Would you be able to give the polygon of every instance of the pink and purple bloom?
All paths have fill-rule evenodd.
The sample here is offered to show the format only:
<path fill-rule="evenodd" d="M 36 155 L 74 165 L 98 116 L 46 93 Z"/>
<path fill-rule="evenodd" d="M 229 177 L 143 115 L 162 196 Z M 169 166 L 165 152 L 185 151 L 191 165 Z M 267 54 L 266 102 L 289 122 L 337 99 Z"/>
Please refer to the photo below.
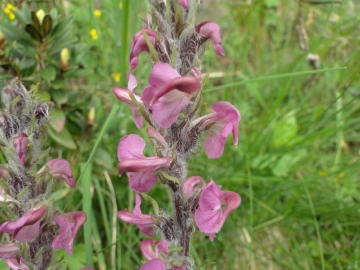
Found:
<path fill-rule="evenodd" d="M 23 165 L 24 165 L 26 158 L 25 153 L 28 146 L 28 136 L 24 133 L 20 133 L 13 143 L 16 151 L 19 162 Z"/>
<path fill-rule="evenodd" d="M 54 177 L 58 177 L 64 179 L 67 184 L 71 187 L 76 187 L 76 184 L 73 177 L 70 163 L 66 160 L 61 158 L 55 158 L 47 163 L 46 165 L 49 169 L 50 175 L 51 173 Z M 40 173 L 44 171 L 45 170 L 45 166 L 40 169 L 38 173 Z"/>
<path fill-rule="evenodd" d="M 116 97 L 123 102 L 129 104 L 131 108 L 135 123 L 138 128 L 141 128 L 143 124 L 142 116 L 136 112 L 139 110 L 139 109 L 137 105 L 131 100 L 130 95 L 131 94 L 133 94 L 136 100 L 140 103 L 142 103 L 141 99 L 140 101 L 140 96 L 135 93 L 134 89 L 136 88 L 137 84 L 136 77 L 132 74 L 130 73 L 128 77 L 128 89 L 117 87 L 113 87 L 113 91 Z"/>
<path fill-rule="evenodd" d="M 118 217 L 125 222 L 131 224 L 137 225 L 137 226 L 140 230 L 142 232 L 147 235 L 152 236 L 154 235 L 154 231 L 152 227 L 154 223 L 152 215 L 142 214 L 140 206 L 141 206 L 141 198 L 139 194 L 136 194 L 135 202 L 135 206 L 133 212 L 131 212 L 127 210 L 122 210 L 118 212 Z"/>
<path fill-rule="evenodd" d="M 191 125 L 194 125 L 205 119 L 202 125 L 205 129 L 209 124 L 215 123 L 206 130 L 211 131 L 211 135 L 207 137 L 205 141 L 204 146 L 205 151 L 209 158 L 216 158 L 220 157 L 223 153 L 226 140 L 227 136 L 231 133 L 233 134 L 233 142 L 235 146 L 238 144 L 238 128 L 241 118 L 239 111 L 229 102 L 221 101 L 216 103 L 211 107 L 215 112 L 201 117 L 195 120 Z"/>
<path fill-rule="evenodd" d="M 25 260 L 22 258 L 10 258 L 5 260 L 6 264 L 13 270 L 30 270 L 30 268 L 25 264 Z"/>
<path fill-rule="evenodd" d="M 201 176 L 190 176 L 184 183 L 183 188 L 183 192 L 187 198 L 188 198 L 194 195 L 199 190 L 201 190 L 203 185 L 206 185 L 206 183 Z"/>
<path fill-rule="evenodd" d="M 228 215 L 234 210 L 240 206 L 241 200 L 240 195 L 236 193 L 231 191 L 221 190 L 212 179 L 209 184 L 204 187 L 199 199 L 199 206 L 194 215 L 196 224 L 201 232 L 205 233 L 209 235 L 211 241 L 213 241 L 215 233 L 219 232 L 223 225 Z M 222 210 L 222 205 L 225 205 L 225 211 Z"/>
<path fill-rule="evenodd" d="M 118 166 L 120 175 L 124 172 L 126 172 L 129 179 L 130 187 L 137 192 L 146 192 L 150 191 L 152 187 L 156 184 L 157 179 L 157 175 L 153 174 L 155 170 L 166 167 L 169 167 L 172 161 L 172 157 L 162 157 L 162 158 L 155 156 L 149 157 L 145 157 L 143 154 L 146 144 L 144 140 L 139 136 L 134 134 L 130 134 L 122 138 L 119 143 L 117 152 L 118 154 L 119 162 Z"/>
<path fill-rule="evenodd" d="M 152 259 L 144 264 L 140 269 L 141 270 L 166 270 L 166 269 L 165 265 L 163 261 L 159 259 Z"/>
<path fill-rule="evenodd" d="M 0 245 L 0 258 L 4 259 L 15 258 L 17 257 L 17 254 L 21 252 L 21 250 L 17 244 L 13 243 L 10 244 Z"/>
<path fill-rule="evenodd" d="M 0 232 L 4 232 L 6 233 L 13 234 L 13 238 L 19 241 L 30 241 L 34 239 L 37 235 L 39 231 L 41 221 L 47 210 L 46 205 L 41 205 L 40 207 L 29 212 L 24 215 L 16 221 L 8 221 L 3 223 L 0 227 Z"/>
<path fill-rule="evenodd" d="M 73 254 L 73 243 L 79 228 L 83 225 L 87 218 L 85 213 L 81 211 L 74 212 L 70 212 L 63 215 L 58 215 L 52 219 L 58 224 L 60 228 L 60 232 L 54 239 L 51 246 L 55 249 L 59 249 L 64 248 L 68 254 Z"/>
<path fill-rule="evenodd" d="M 220 30 L 219 26 L 215 23 L 210 21 L 206 21 L 201 23 L 195 27 L 195 31 L 201 36 L 205 38 L 209 39 L 213 42 L 215 53 L 220 56 L 225 56 L 225 54 L 222 46 L 220 34 Z"/>
<path fill-rule="evenodd" d="M 188 76 L 183 77 L 167 63 L 162 63 L 158 62 L 154 66 L 150 74 L 149 79 L 150 86 L 145 88 L 141 99 L 152 111 L 155 122 L 162 128 L 169 128 L 177 119 L 180 112 L 189 104 L 190 100 L 196 96 L 201 88 L 201 85 L 199 81 L 196 77 Z"/>
<path fill-rule="evenodd" d="M 157 258 L 161 259 L 161 253 L 166 254 L 170 254 L 169 245 L 166 241 L 159 241 L 151 239 L 143 239 L 140 245 L 140 249 L 142 253 L 148 260 L 157 259 Z"/>
<path fill-rule="evenodd" d="M 145 51 L 149 51 L 149 50 L 148 46 L 144 37 L 144 33 L 147 35 L 150 41 L 154 46 L 155 44 L 155 39 L 157 34 L 158 36 L 158 33 L 153 30 L 149 29 L 143 29 L 135 34 L 133 37 L 132 42 L 130 53 L 130 70 L 132 70 L 136 68 L 138 64 L 140 54 Z"/>

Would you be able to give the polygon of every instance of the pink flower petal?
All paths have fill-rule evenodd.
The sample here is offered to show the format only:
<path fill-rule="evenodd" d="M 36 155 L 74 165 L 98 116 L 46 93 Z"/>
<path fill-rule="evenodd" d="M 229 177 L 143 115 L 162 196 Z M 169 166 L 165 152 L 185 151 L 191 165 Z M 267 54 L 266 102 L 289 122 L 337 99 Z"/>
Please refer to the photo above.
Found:
<path fill-rule="evenodd" d="M 119 170 L 119 174 L 126 172 L 129 178 L 130 187 L 134 190 L 138 192 L 146 192 L 150 191 L 152 187 L 156 184 L 157 176 L 152 173 L 159 168 L 168 167 L 172 161 L 172 157 L 165 157 L 161 158 L 157 157 L 148 157 L 148 158 L 143 155 L 143 151 L 145 148 L 145 142 L 139 135 L 131 134 L 126 136 L 121 139 L 118 148 L 118 154 L 119 162 L 118 166 Z"/>
<path fill-rule="evenodd" d="M 198 190 L 202 188 L 201 186 L 205 184 L 206 184 L 202 177 L 198 176 L 191 176 L 193 177 L 189 177 L 184 183 L 183 188 L 183 193 L 188 197 L 190 197 L 196 193 L 197 191 Z"/>
<path fill-rule="evenodd" d="M 29 268 L 25 263 L 24 265 L 25 260 L 22 258 L 19 259 L 15 258 L 8 258 L 10 259 L 6 259 L 6 264 L 13 270 L 30 270 Z"/>
<path fill-rule="evenodd" d="M 152 236 L 153 236 L 154 232 L 152 226 L 153 225 L 154 225 L 153 219 L 151 215 L 143 214 L 142 214 L 140 206 L 141 206 L 141 198 L 139 194 L 136 194 L 135 201 L 135 206 L 133 212 L 129 212 L 128 210 L 123 210 L 118 212 L 118 217 L 125 222 L 131 224 L 137 225 L 137 226 L 140 230 L 142 232 L 147 235 Z"/>
<path fill-rule="evenodd" d="M 47 163 L 46 165 L 47 165 L 49 169 L 51 174 L 55 177 L 59 177 L 64 179 L 67 184 L 71 187 L 76 187 L 76 184 L 73 177 L 72 173 L 72 169 L 70 164 L 67 160 L 60 158 L 55 158 Z M 45 169 L 43 168 L 38 172 L 41 172 Z"/>
<path fill-rule="evenodd" d="M 14 239 L 21 241 L 30 241 L 34 239 L 37 235 L 39 231 L 39 225 L 41 220 L 45 213 L 46 213 L 47 209 L 45 205 L 41 205 L 40 207 L 27 213 L 20 218 L 16 221 L 8 221 L 3 223 L 0 227 L 0 232 L 3 232 L 11 234 L 12 232 L 14 235 Z"/>
<path fill-rule="evenodd" d="M 68 254 L 73 254 L 73 245 L 74 239 L 79 229 L 85 222 L 87 217 L 85 213 L 81 211 L 74 212 L 70 212 L 63 215 L 58 215 L 52 219 L 60 226 L 60 232 L 54 239 L 51 246 L 55 249 L 59 249 L 64 248 Z"/>
<path fill-rule="evenodd" d="M 184 8 L 187 9 L 188 7 L 188 1 L 186 0 L 179 0 L 180 5 Z"/>
<path fill-rule="evenodd" d="M 155 42 L 155 38 L 157 34 L 158 33 L 153 30 L 149 29 L 143 29 L 135 34 L 132 41 L 132 44 L 130 52 L 130 69 L 132 70 L 136 68 L 138 64 L 139 56 L 143 51 L 149 51 L 148 45 L 147 44 L 143 35 L 143 32 L 145 32 L 149 38 L 150 41 L 154 46 Z"/>
<path fill-rule="evenodd" d="M 14 141 L 14 146 L 17 153 L 18 159 L 21 164 L 24 165 L 26 158 L 25 153 L 27 149 L 28 145 L 28 136 L 24 133 L 20 133 L 16 139 Z"/>
<path fill-rule="evenodd" d="M 150 86 L 145 88 L 141 99 L 152 111 L 154 120 L 160 127 L 167 128 L 171 126 L 176 120 L 179 114 L 189 103 L 191 98 L 195 97 L 200 89 L 201 85 L 198 79 L 194 77 L 181 77 L 177 71 L 172 68 L 169 64 L 157 62 L 154 66 L 149 77 Z"/>
<path fill-rule="evenodd" d="M 159 259 L 152 259 L 143 265 L 140 269 L 141 270 L 166 270 L 164 262 Z"/>
<path fill-rule="evenodd" d="M 205 21 L 196 26 L 195 30 L 198 33 L 203 37 L 208 38 L 213 42 L 214 46 L 215 53 L 219 55 L 220 56 L 225 56 L 225 55 L 221 42 L 220 34 L 220 30 L 219 26 L 215 23 L 210 21 Z"/>
<path fill-rule="evenodd" d="M 230 212 L 238 208 L 241 202 L 241 197 L 237 193 L 230 191 L 221 191 L 219 187 L 215 183 L 212 179 L 209 184 L 204 188 L 199 200 L 199 206 L 195 213 L 195 222 L 199 228 L 200 231 L 210 235 L 210 241 L 213 241 L 215 233 L 217 233 L 221 228 Z M 224 213 L 222 210 L 221 205 L 225 205 L 226 207 Z"/>
<path fill-rule="evenodd" d="M 18 246 L 18 245 L 14 243 L 10 243 L 12 244 L 0 245 L 0 258 L 4 259 L 15 258 L 16 258 L 17 254 L 21 252 L 21 250 Z"/>
<path fill-rule="evenodd" d="M 169 247 L 168 249 L 169 245 L 166 241 L 159 241 L 151 239 L 143 239 L 140 245 L 140 249 L 143 255 L 149 260 L 159 258 L 161 252 L 162 253 L 169 254 L 170 252 Z M 156 246 L 154 250 L 152 246 Z"/>
<path fill-rule="evenodd" d="M 239 111 L 229 102 L 220 101 L 215 103 L 212 108 L 215 112 L 201 117 L 195 120 L 191 125 L 194 125 L 202 120 L 206 119 L 203 124 L 204 129 L 208 124 L 216 123 L 207 130 L 211 132 L 211 135 L 207 137 L 205 141 L 204 146 L 205 151 L 209 158 L 217 158 L 221 156 L 224 150 L 224 146 L 228 135 L 233 134 L 233 141 L 236 146 L 238 142 L 238 128 L 241 118 Z"/>

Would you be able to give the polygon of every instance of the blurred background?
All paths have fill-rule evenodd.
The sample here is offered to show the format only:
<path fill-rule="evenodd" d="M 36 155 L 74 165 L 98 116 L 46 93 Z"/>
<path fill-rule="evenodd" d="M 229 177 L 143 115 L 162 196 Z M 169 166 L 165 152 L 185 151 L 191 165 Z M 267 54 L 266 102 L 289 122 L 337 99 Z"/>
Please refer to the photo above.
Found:
<path fill-rule="evenodd" d="M 240 139 L 238 147 L 234 148 L 229 137 L 222 158 L 209 160 L 202 149 L 190 162 L 189 175 L 200 175 L 207 181 L 213 179 L 225 189 L 236 191 L 242 196 L 242 205 L 231 214 L 213 242 L 199 232 L 194 233 L 191 252 L 197 267 L 203 269 L 360 269 L 360 184 L 359 180 L 360 112 L 360 2 L 356 0 L 204 0 L 199 9 L 197 23 L 210 19 L 219 24 L 226 57 L 216 56 L 210 43 L 202 58 L 203 73 L 209 76 L 204 92 L 204 99 L 209 109 L 214 102 L 224 100 L 232 103 L 241 111 Z M 0 5 L 0 86 L 14 76 L 20 77 L 28 89 L 36 89 L 40 98 L 54 102 L 54 110 L 45 148 L 51 146 L 51 156 L 67 158 L 73 166 L 75 179 L 79 179 L 87 161 L 89 165 L 76 189 L 70 189 L 61 184 L 53 195 L 54 201 L 60 212 L 88 208 L 90 237 L 81 230 L 77 237 L 73 257 L 62 251 L 57 252 L 57 259 L 64 257 L 64 269 L 76 270 L 86 265 L 86 256 L 93 258 L 96 269 L 139 269 L 144 259 L 138 246 L 143 237 L 135 226 L 123 223 L 116 216 L 117 210 L 133 208 L 134 194 L 129 188 L 126 175 L 118 176 L 116 150 L 120 137 L 134 132 L 146 138 L 145 129 L 138 130 L 134 124 L 130 108 L 116 99 L 112 93 L 112 86 L 127 86 L 129 50 L 132 35 L 142 28 L 141 19 L 147 14 L 148 4 L 146 0 L 131 1 L 127 0 L 1 0 Z M 141 54 L 139 66 L 134 72 L 138 81 L 137 91 L 141 92 L 146 85 L 152 64 L 146 54 Z M 150 193 L 164 209 L 170 209 L 167 192 L 159 183 Z M 150 202 L 142 202 L 143 214 L 152 211 Z M 105 130 L 103 125 L 109 114 L 112 116 Z M 95 146 L 97 147 L 92 159 L 88 159 Z M 147 147 L 145 155 L 151 155 L 151 149 Z M 5 220 L 0 212 L 0 223 Z M 6 162 L 1 153 L 0 162 Z M 32 16 L 39 18 L 38 25 Z"/>

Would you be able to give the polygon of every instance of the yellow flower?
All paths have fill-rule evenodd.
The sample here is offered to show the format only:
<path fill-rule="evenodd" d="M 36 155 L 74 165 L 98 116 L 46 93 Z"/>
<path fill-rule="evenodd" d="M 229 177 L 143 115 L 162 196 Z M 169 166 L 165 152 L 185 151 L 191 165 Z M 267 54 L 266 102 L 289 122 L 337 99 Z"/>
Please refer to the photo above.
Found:
<path fill-rule="evenodd" d="M 120 72 L 113 72 L 112 75 L 112 77 L 115 82 L 119 82 L 121 77 L 121 76 Z"/>
<path fill-rule="evenodd" d="M 100 17 L 102 13 L 101 12 L 99 9 L 95 9 L 93 12 L 96 17 Z"/>
<path fill-rule="evenodd" d="M 344 178 L 345 177 L 345 173 L 341 172 L 343 173 L 341 173 L 337 176 L 340 178 Z"/>
<path fill-rule="evenodd" d="M 15 14 L 12 12 L 11 11 L 8 15 L 11 20 L 14 20 L 15 18 Z"/>
<path fill-rule="evenodd" d="M 122 1 L 120 1 L 119 6 L 120 9 L 122 9 L 123 5 Z"/>
<path fill-rule="evenodd" d="M 93 40 L 97 40 L 98 39 L 98 35 L 97 30 L 93 28 L 93 29 L 90 30 L 90 35 Z"/>
<path fill-rule="evenodd" d="M 328 174 L 328 172 L 323 170 L 319 172 L 319 175 L 322 176 L 327 176 Z"/>
<path fill-rule="evenodd" d="M 91 107 L 88 114 L 87 119 L 87 123 L 91 125 L 92 124 L 94 123 L 95 117 L 95 108 L 93 107 Z"/>
<path fill-rule="evenodd" d="M 6 5 L 6 7 L 7 9 L 12 10 L 16 10 L 16 7 L 9 3 Z"/>
<path fill-rule="evenodd" d="M 37 17 L 40 23 L 41 24 L 43 20 L 43 19 L 45 16 L 45 11 L 44 13 L 43 9 L 41 9 L 37 11 L 36 14 Z"/>

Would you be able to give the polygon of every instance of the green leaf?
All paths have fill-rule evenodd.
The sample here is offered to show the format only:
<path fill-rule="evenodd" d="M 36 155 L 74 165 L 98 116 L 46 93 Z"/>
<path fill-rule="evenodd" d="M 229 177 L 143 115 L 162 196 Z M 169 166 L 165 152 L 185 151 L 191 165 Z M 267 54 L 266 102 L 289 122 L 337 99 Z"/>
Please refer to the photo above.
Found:
<path fill-rule="evenodd" d="M 40 31 L 40 23 L 38 18 L 35 12 L 32 11 L 31 13 L 31 17 L 32 25 L 34 26 L 36 30 Z"/>
<path fill-rule="evenodd" d="M 296 112 L 292 111 L 285 115 L 283 119 L 276 123 L 274 128 L 272 142 L 275 147 L 279 147 L 280 146 L 285 145 L 295 136 L 296 136 L 298 129 L 298 125 L 296 120 L 295 113 Z"/>
<path fill-rule="evenodd" d="M 61 145 L 70 149 L 75 150 L 77 147 L 70 133 L 66 128 L 66 126 L 61 132 L 57 132 L 50 126 L 48 126 L 48 133 L 51 138 Z"/>
<path fill-rule="evenodd" d="M 272 171 L 276 176 L 283 177 L 287 176 L 290 171 L 299 160 L 303 158 L 307 155 L 307 151 L 304 149 L 298 150 L 300 151 L 285 154 L 281 157 L 272 169 Z"/>
<path fill-rule="evenodd" d="M 85 267 L 86 266 L 85 261 L 85 248 L 83 244 L 78 244 L 74 247 L 73 254 L 71 255 L 67 254 L 64 249 L 61 250 L 56 252 L 57 256 L 56 255 L 57 259 L 64 257 L 64 261 L 66 261 L 68 269 L 71 270 L 78 270 Z"/>
<path fill-rule="evenodd" d="M 21 61 L 19 67 L 20 68 L 22 77 L 28 77 L 32 75 L 34 73 L 35 69 L 36 62 L 33 57 L 25 56 Z"/>
<path fill-rule="evenodd" d="M 50 34 L 51 39 L 55 39 L 60 38 L 71 31 L 72 25 L 73 27 L 74 16 L 71 16 L 69 17 L 57 24 L 55 26 Z"/>
<path fill-rule="evenodd" d="M 63 200 L 69 193 L 71 191 L 70 188 L 63 188 L 65 189 L 58 190 L 52 193 L 51 195 L 51 199 L 54 201 Z"/>
<path fill-rule="evenodd" d="M 31 36 L 36 40 L 40 42 L 42 42 L 42 37 L 40 33 L 33 25 L 29 24 L 27 24 L 25 28 L 25 31 L 31 35 L 29 36 Z"/>
<path fill-rule="evenodd" d="M 29 43 L 32 43 L 33 41 L 29 34 L 22 30 L 21 30 L 15 26 L 4 21 L 0 21 L 0 30 L 7 39 L 11 40 L 15 40 L 25 45 Z"/>
<path fill-rule="evenodd" d="M 41 77 L 46 80 L 51 81 L 55 79 L 56 77 L 56 70 L 54 66 L 51 65 L 46 67 L 45 68 L 40 70 L 39 72 Z"/>
<path fill-rule="evenodd" d="M 57 42 L 52 42 L 49 48 L 49 51 L 54 52 L 55 52 L 71 45 L 77 42 L 78 40 L 78 38 L 76 37 L 68 37 L 65 39 L 66 38 L 56 41 Z"/>
<path fill-rule="evenodd" d="M 98 148 L 95 153 L 94 160 L 94 162 L 103 167 L 106 169 L 112 169 L 113 167 L 113 159 L 111 155 L 106 150 L 102 148 Z"/>
<path fill-rule="evenodd" d="M 51 95 L 53 99 L 56 103 L 57 105 L 61 105 L 65 104 L 68 100 L 68 98 L 67 94 L 64 90 L 60 89 L 54 89 L 52 90 L 51 91 Z"/>
<path fill-rule="evenodd" d="M 51 127 L 57 132 L 61 132 L 64 128 L 65 126 L 66 118 L 65 113 L 61 110 L 52 109 L 52 115 L 50 123 Z"/>
<path fill-rule="evenodd" d="M 49 34 L 52 29 L 52 19 L 50 15 L 46 15 L 43 19 L 40 30 L 42 36 L 45 37 Z"/>
<path fill-rule="evenodd" d="M 73 70 L 66 72 L 64 76 L 69 78 L 70 77 L 78 78 L 81 77 L 85 77 L 90 75 L 94 73 L 95 72 L 91 69 L 76 69 L 78 70 Z"/>

